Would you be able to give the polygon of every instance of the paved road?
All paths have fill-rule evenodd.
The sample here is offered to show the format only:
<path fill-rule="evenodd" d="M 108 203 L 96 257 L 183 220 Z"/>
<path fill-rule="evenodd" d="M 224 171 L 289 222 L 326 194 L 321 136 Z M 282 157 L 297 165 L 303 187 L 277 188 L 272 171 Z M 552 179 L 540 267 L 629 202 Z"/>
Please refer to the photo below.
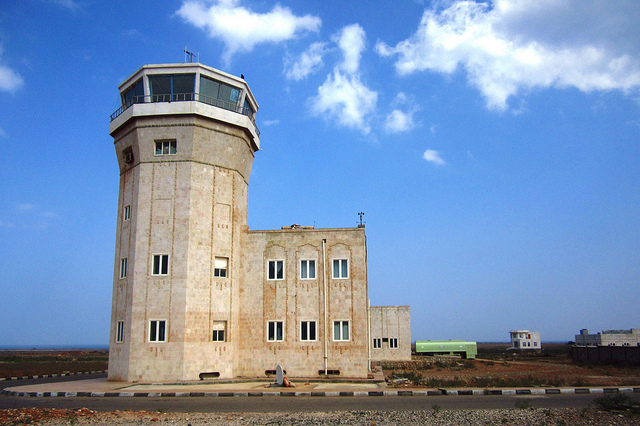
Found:
<path fill-rule="evenodd" d="M 363 411 L 411 411 L 432 410 L 435 404 L 443 410 L 496 409 L 515 408 L 516 399 L 527 399 L 534 408 L 560 408 L 564 407 L 579 408 L 588 407 L 599 394 L 559 394 L 557 395 L 527 395 L 425 396 L 318 397 L 306 396 L 291 397 L 275 396 L 247 397 L 42 397 L 20 397 L 0 395 L 0 408 L 23 408 L 28 407 L 51 408 L 77 408 L 84 407 L 97 411 L 136 410 L 174 412 L 305 412 L 356 410 Z M 4 388 L 18 384 L 46 383 L 102 377 L 105 375 L 91 375 L 4 382 L 0 386 Z M 627 393 L 635 403 L 640 403 L 640 393 Z"/>

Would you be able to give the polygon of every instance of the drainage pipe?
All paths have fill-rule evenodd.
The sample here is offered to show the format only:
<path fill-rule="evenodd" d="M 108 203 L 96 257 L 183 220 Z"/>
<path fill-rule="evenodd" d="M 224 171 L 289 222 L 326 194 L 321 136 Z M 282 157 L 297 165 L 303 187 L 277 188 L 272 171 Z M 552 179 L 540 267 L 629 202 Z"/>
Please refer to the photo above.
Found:
<path fill-rule="evenodd" d="M 324 323 L 323 327 L 324 331 L 324 373 L 327 377 L 328 361 L 328 332 L 327 325 L 327 304 L 328 298 L 327 294 L 326 263 L 326 239 L 322 239 L 322 262 L 323 268 L 322 273 L 324 302 L 323 306 L 324 314 Z"/>

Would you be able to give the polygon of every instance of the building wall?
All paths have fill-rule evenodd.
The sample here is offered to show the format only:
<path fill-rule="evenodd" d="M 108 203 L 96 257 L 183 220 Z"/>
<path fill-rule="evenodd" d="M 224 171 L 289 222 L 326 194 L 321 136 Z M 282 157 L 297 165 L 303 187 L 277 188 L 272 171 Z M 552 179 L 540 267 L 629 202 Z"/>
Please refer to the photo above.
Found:
<path fill-rule="evenodd" d="M 516 330 L 510 332 L 511 349 L 527 350 L 532 349 L 541 349 L 541 343 L 540 332 L 533 332 L 526 330 Z"/>
<path fill-rule="evenodd" d="M 587 329 L 583 329 L 579 335 L 575 335 L 575 344 L 581 346 L 594 346 L 598 345 L 607 346 L 635 346 L 640 345 L 640 329 L 620 330 L 605 330 L 596 334 L 589 334 Z"/>
<path fill-rule="evenodd" d="M 375 306 L 370 308 L 371 337 L 370 341 L 371 349 L 371 361 L 400 361 L 411 360 L 411 340 L 410 317 L 410 306 Z M 395 342 L 397 342 L 397 347 L 393 347 Z"/>
<path fill-rule="evenodd" d="M 297 229 L 266 231 L 248 231 L 243 248 L 242 286 L 240 293 L 239 339 L 242 345 L 238 362 L 238 376 L 263 376 L 267 370 L 274 370 L 280 363 L 290 377 L 314 377 L 325 368 L 325 350 L 328 370 L 338 370 L 341 377 L 366 377 L 369 369 L 367 354 L 368 334 L 367 302 L 368 298 L 366 248 L 364 228 L 342 229 Z M 283 341 L 268 341 L 268 321 L 282 321 L 284 328 Z M 301 341 L 301 321 L 315 321 L 317 333 L 315 341 Z M 284 275 L 282 280 L 268 280 L 269 260 L 283 260 Z M 334 259 L 348 259 L 348 278 L 333 278 L 332 266 Z M 302 279 L 300 275 L 300 260 L 315 260 L 316 279 Z M 334 321 L 349 321 L 349 340 L 337 341 L 333 331 Z"/>

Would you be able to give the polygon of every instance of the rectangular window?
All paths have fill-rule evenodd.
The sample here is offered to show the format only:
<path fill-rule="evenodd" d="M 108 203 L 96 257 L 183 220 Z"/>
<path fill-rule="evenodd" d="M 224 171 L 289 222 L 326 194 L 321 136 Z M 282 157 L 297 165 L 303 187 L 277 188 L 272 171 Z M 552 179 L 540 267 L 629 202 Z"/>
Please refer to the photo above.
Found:
<path fill-rule="evenodd" d="M 203 76 L 200 77 L 200 93 L 199 100 L 202 102 L 236 112 L 241 91 L 239 89 Z"/>
<path fill-rule="evenodd" d="M 538 346 L 538 342 L 534 342 L 534 347 L 537 347 Z"/>
<path fill-rule="evenodd" d="M 284 330 L 282 321 L 268 321 L 268 341 L 284 341 L 283 334 Z"/>
<path fill-rule="evenodd" d="M 132 85 L 126 90 L 122 96 L 123 105 L 125 109 L 131 105 L 135 103 L 140 103 L 144 102 L 143 80 L 141 79 Z"/>
<path fill-rule="evenodd" d="M 228 258 L 218 257 L 215 258 L 214 267 L 214 275 L 215 277 L 224 278 L 228 276 L 227 274 L 228 264 Z"/>
<path fill-rule="evenodd" d="M 150 75 L 148 78 L 151 98 L 152 102 L 188 101 L 193 100 L 193 96 L 195 83 L 195 74 L 177 74 L 173 75 Z"/>
<path fill-rule="evenodd" d="M 120 279 L 126 278 L 127 276 L 127 266 L 128 260 L 127 258 L 123 258 L 121 259 L 120 270 Z"/>
<path fill-rule="evenodd" d="M 301 321 L 301 325 L 300 340 L 303 341 L 317 341 L 316 332 L 316 321 Z"/>
<path fill-rule="evenodd" d="M 393 349 L 398 348 L 398 339 L 396 338 L 390 338 L 389 341 L 389 348 Z"/>
<path fill-rule="evenodd" d="M 122 343 L 124 339 L 124 321 L 117 321 L 117 325 L 116 340 L 117 343 Z"/>
<path fill-rule="evenodd" d="M 155 275 L 168 275 L 168 254 L 159 254 L 157 255 L 153 255 L 153 259 L 152 274 Z"/>
<path fill-rule="evenodd" d="M 334 321 L 334 326 L 333 341 L 349 341 L 349 321 Z"/>
<path fill-rule="evenodd" d="M 226 334 L 226 321 L 214 321 L 212 327 L 213 330 L 212 341 L 217 342 L 224 342 L 226 338 L 225 336 Z"/>
<path fill-rule="evenodd" d="M 175 155 L 177 151 L 177 144 L 175 140 L 171 141 L 155 141 L 155 156 L 168 155 Z"/>
<path fill-rule="evenodd" d="M 268 280 L 280 280 L 284 279 L 284 265 L 283 260 L 268 260 Z"/>
<path fill-rule="evenodd" d="M 316 273 L 315 260 L 301 260 L 300 269 L 300 279 L 316 279 Z"/>
<path fill-rule="evenodd" d="M 124 220 L 126 221 L 130 220 L 131 216 L 131 207 L 130 205 L 126 205 L 124 209 Z"/>
<path fill-rule="evenodd" d="M 166 320 L 151 320 L 149 330 L 149 342 L 166 342 Z"/>
<path fill-rule="evenodd" d="M 348 259 L 333 259 L 333 279 L 344 279 L 348 278 Z"/>
<path fill-rule="evenodd" d="M 381 339 L 379 338 L 374 338 L 373 341 L 373 348 L 376 349 L 380 349 L 381 347 Z"/>

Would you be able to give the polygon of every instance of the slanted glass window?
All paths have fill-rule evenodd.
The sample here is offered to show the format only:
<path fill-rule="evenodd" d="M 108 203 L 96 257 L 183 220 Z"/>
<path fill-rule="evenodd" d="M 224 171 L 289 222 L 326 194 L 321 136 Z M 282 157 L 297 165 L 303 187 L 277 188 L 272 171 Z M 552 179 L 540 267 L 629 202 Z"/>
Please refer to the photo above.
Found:
<path fill-rule="evenodd" d="M 242 112 L 243 114 L 248 116 L 252 119 L 255 113 L 250 103 L 246 97 L 245 96 L 244 104 Z"/>
<path fill-rule="evenodd" d="M 300 269 L 300 279 L 315 279 L 316 275 L 315 260 L 301 260 Z"/>
<path fill-rule="evenodd" d="M 123 258 L 121 259 L 120 270 L 120 279 L 126 278 L 127 276 L 127 266 L 128 260 L 127 258 Z"/>
<path fill-rule="evenodd" d="M 152 272 L 153 275 L 168 275 L 168 254 L 159 254 L 157 255 L 153 255 L 153 259 Z"/>
<path fill-rule="evenodd" d="M 333 278 L 338 279 L 344 279 L 348 278 L 348 259 L 333 259 Z"/>
<path fill-rule="evenodd" d="M 226 329 L 226 321 L 213 321 L 212 327 L 213 331 L 212 337 L 212 341 L 218 342 L 222 342 L 225 341 Z"/>
<path fill-rule="evenodd" d="M 300 336 L 300 341 L 317 341 L 316 332 L 316 321 L 301 321 Z"/>
<path fill-rule="evenodd" d="M 144 95 L 143 80 L 141 79 L 129 87 L 122 95 L 122 102 L 125 109 L 131 105 L 136 103 L 140 103 L 144 102 Z"/>
<path fill-rule="evenodd" d="M 333 341 L 349 341 L 349 321 L 334 321 L 334 328 Z"/>
<path fill-rule="evenodd" d="M 173 75 L 149 75 L 149 81 L 150 93 L 152 102 L 188 101 L 193 99 L 193 94 L 195 90 L 195 74 L 177 74 Z"/>
<path fill-rule="evenodd" d="M 122 343 L 124 339 L 124 321 L 120 320 L 121 321 L 117 321 L 116 340 L 117 343 Z"/>
<path fill-rule="evenodd" d="M 175 155 L 177 151 L 177 144 L 175 140 L 170 141 L 155 141 L 155 156 L 166 155 Z"/>
<path fill-rule="evenodd" d="M 267 341 L 284 341 L 283 334 L 283 321 L 268 321 L 268 336 Z"/>
<path fill-rule="evenodd" d="M 149 342 L 166 342 L 166 320 L 151 320 L 149 330 Z"/>
<path fill-rule="evenodd" d="M 227 277 L 228 262 L 228 258 L 218 257 L 216 257 L 214 263 L 214 276 L 216 277 L 223 278 Z"/>
<path fill-rule="evenodd" d="M 232 111 L 236 111 L 240 95 L 240 89 L 231 86 L 204 76 L 201 76 L 200 81 L 200 87 L 199 100 L 208 104 L 217 106 Z"/>
<path fill-rule="evenodd" d="M 268 280 L 284 280 L 284 269 L 283 260 L 268 260 Z"/>

